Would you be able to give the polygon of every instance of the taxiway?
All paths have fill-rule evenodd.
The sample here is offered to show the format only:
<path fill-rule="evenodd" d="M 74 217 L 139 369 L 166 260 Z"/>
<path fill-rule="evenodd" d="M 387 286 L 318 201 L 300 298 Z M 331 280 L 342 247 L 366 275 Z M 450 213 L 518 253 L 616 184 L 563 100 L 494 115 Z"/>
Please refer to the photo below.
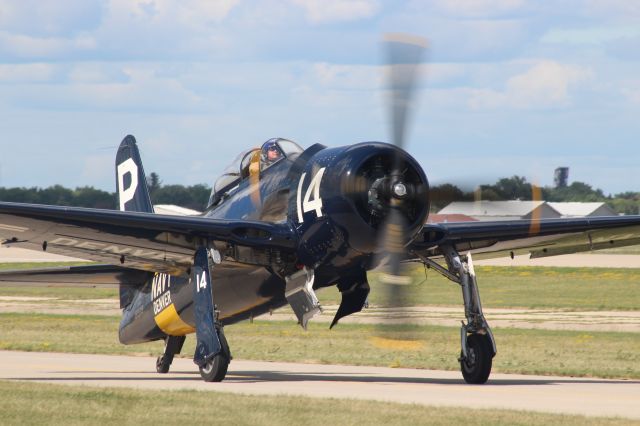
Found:
<path fill-rule="evenodd" d="M 122 387 L 142 389 L 171 390 L 188 389 L 253 394 L 280 395 L 302 395 L 312 397 L 374 400 L 429 405 L 522 410 L 595 416 L 617 416 L 640 420 L 640 381 L 497 374 L 493 374 L 488 384 L 476 386 L 464 384 L 459 372 L 371 367 L 268 362 L 233 360 L 226 380 L 221 383 L 206 383 L 201 380 L 196 367 L 190 359 L 176 359 L 169 374 L 163 375 L 154 372 L 155 358 L 143 357 L 0 351 L 0 380 L 11 380 L 105 387 Z"/>

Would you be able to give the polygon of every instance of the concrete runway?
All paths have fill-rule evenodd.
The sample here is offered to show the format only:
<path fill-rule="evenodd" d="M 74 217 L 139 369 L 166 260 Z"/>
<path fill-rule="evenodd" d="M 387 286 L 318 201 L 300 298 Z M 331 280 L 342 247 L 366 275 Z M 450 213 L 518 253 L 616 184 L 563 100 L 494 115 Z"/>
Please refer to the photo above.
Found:
<path fill-rule="evenodd" d="M 86 261 L 86 260 L 38 251 L 5 246 L 0 246 L 0 263 L 29 262 L 69 262 Z"/>
<path fill-rule="evenodd" d="M 592 416 L 617 416 L 640 420 L 640 381 L 592 379 L 540 376 L 493 374 L 488 384 L 480 386 L 471 386 L 463 383 L 459 372 L 348 366 L 266 362 L 233 360 L 226 380 L 221 383 L 203 383 L 191 359 L 176 359 L 169 374 L 161 375 L 154 372 L 155 358 L 142 357 L 0 351 L 0 378 L 33 382 L 45 382 L 58 384 L 164 390 L 192 389 L 250 394 L 291 395 L 361 399 L 443 406 L 461 406 L 473 408 L 512 409 L 554 413 L 577 414 Z"/>

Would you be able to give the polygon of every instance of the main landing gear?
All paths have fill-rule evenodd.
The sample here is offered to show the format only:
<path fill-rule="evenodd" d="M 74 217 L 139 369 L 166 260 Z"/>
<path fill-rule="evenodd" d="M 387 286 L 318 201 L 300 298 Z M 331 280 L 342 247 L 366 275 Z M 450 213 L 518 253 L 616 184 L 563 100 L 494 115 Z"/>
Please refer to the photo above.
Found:
<path fill-rule="evenodd" d="M 231 357 L 228 345 L 222 329 L 221 327 L 218 331 L 218 335 L 222 346 L 222 351 L 214 356 L 199 367 L 199 371 L 202 378 L 205 382 L 220 382 L 225 378 Z"/>
<path fill-rule="evenodd" d="M 461 351 L 459 359 L 462 374 L 466 383 L 473 384 L 483 384 L 488 380 L 491 371 L 493 358 L 496 354 L 496 346 L 492 332 L 483 314 L 471 253 L 462 256 L 451 246 L 441 246 L 448 268 L 447 269 L 430 259 L 420 256 L 423 262 L 450 280 L 458 283 L 461 287 L 465 310 L 466 323 L 462 323 L 460 332 L 461 344 Z"/>
<path fill-rule="evenodd" d="M 195 254 L 191 277 L 193 288 L 194 314 L 197 343 L 193 362 L 198 365 L 201 376 L 205 382 L 219 382 L 225 378 L 229 364 L 232 358 L 229 347 L 223 331 L 223 327 L 218 318 L 219 313 L 214 302 L 211 275 L 214 265 L 220 262 L 220 254 L 213 249 L 208 249 L 204 247 L 199 247 Z M 176 354 L 180 354 L 185 340 L 185 336 L 166 336 L 165 341 L 165 349 L 163 355 L 157 358 L 156 369 L 158 373 L 167 373 Z"/>
<path fill-rule="evenodd" d="M 194 265 L 192 269 L 193 296 L 194 302 L 197 343 L 193 361 L 198 365 L 202 379 L 207 382 L 218 382 L 223 380 L 226 375 L 229 364 L 232 358 L 228 344 L 224 335 L 222 324 L 218 321 L 218 311 L 214 303 L 213 292 L 211 282 L 211 273 L 215 263 L 219 263 L 220 255 L 216 250 L 209 250 L 201 246 L 196 252 L 194 259 Z"/>

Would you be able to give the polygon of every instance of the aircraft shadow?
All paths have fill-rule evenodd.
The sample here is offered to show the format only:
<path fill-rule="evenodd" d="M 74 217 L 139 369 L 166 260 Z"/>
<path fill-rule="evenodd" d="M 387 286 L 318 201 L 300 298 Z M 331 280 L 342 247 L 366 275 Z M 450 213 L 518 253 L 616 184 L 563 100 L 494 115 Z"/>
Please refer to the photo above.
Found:
<path fill-rule="evenodd" d="M 440 378 L 356 375 L 348 375 L 318 372 L 304 373 L 277 371 L 230 370 L 224 383 L 294 382 L 379 383 L 458 385 L 464 384 L 463 378 Z M 151 371 L 124 371 L 120 372 L 108 371 L 67 371 L 51 371 L 55 374 L 64 374 L 65 376 L 47 378 L 41 377 L 13 377 L 9 380 L 34 381 L 97 381 L 121 381 L 132 382 L 139 381 L 143 382 L 154 381 L 162 382 L 185 381 L 201 381 L 198 371 L 177 371 L 166 374 L 158 374 L 153 376 L 133 377 L 114 376 L 113 374 L 149 374 Z M 640 380 L 582 379 L 543 378 L 529 379 L 490 379 L 488 383 L 481 386 L 520 386 L 566 384 L 579 384 L 583 383 L 598 384 L 634 385 L 640 384 Z M 90 377 L 79 375 L 89 373 L 103 375 L 96 377 Z"/>
<path fill-rule="evenodd" d="M 297 382 L 306 381 L 328 381 L 356 383 L 388 383 L 421 384 L 458 385 L 465 384 L 462 378 L 449 379 L 445 378 L 407 377 L 390 376 L 344 375 L 328 373 L 294 373 L 283 371 L 229 371 L 230 377 L 226 380 L 230 382 L 264 382 L 287 381 Z M 572 383 L 613 384 L 640 384 L 640 381 L 626 380 L 570 379 L 490 379 L 487 384 L 481 386 L 508 386 L 541 385 Z"/>

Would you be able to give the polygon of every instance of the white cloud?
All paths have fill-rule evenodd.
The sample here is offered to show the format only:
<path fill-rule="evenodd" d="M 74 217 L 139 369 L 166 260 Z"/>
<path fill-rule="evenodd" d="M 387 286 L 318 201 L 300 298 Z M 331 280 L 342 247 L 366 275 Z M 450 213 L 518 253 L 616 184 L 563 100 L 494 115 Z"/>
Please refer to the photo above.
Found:
<path fill-rule="evenodd" d="M 70 87 L 71 93 L 71 99 L 98 107 L 128 110 L 132 108 L 154 110 L 172 110 L 176 109 L 186 111 L 201 107 L 201 99 L 194 93 L 185 89 L 178 80 L 157 77 L 154 71 L 145 67 L 130 66 L 125 68 L 121 71 L 130 78 L 127 83 L 97 83 L 77 84 Z"/>
<path fill-rule="evenodd" d="M 621 82 L 621 86 L 620 93 L 625 97 L 632 103 L 635 104 L 640 105 L 640 80 L 629 80 Z"/>
<path fill-rule="evenodd" d="M 322 86 L 336 89 L 340 88 L 350 90 L 373 90 L 378 88 L 380 82 L 381 70 L 379 66 L 361 65 L 339 65 L 324 62 L 312 64 L 312 79 Z"/>
<path fill-rule="evenodd" d="M 95 41 L 90 36 L 80 35 L 72 38 L 56 37 L 44 37 L 16 34 L 9 33 L 0 31 L 0 52 L 9 57 L 13 56 L 21 59 L 50 58 L 57 58 L 62 57 L 74 51 L 77 52 L 89 51 L 95 48 Z"/>
<path fill-rule="evenodd" d="M 107 64 L 97 64 L 61 65 L 57 73 L 63 75 L 55 81 L 48 81 L 41 84 L 35 84 L 31 81 L 0 85 L 0 97 L 9 105 L 35 110 L 94 111 L 119 111 L 153 113 L 171 112 L 180 114 L 200 112 L 210 108 L 205 99 L 197 93 L 185 87 L 178 78 L 158 76 L 156 64 Z M 35 77 L 46 77 L 45 70 L 31 69 Z M 16 70 L 7 66 L 7 73 Z"/>
<path fill-rule="evenodd" d="M 102 4 L 98 1 L 76 0 L 66 0 L 62 2 L 58 0 L 0 0 L 0 27 L 5 31 L 17 34 L 36 36 L 59 36 L 68 35 L 96 28 L 99 24 L 102 11 Z"/>
<path fill-rule="evenodd" d="M 123 71 L 121 64 L 117 64 L 98 62 L 80 62 L 72 65 L 69 70 L 67 76 L 67 80 L 70 85 L 79 84 L 94 84 L 105 83 L 126 82 L 130 80 L 130 76 Z"/>
<path fill-rule="evenodd" d="M 566 65 L 551 61 L 542 61 L 524 73 L 513 77 L 507 83 L 507 91 L 510 95 L 515 105 L 525 107 L 532 105 L 565 105 L 569 100 L 569 88 L 592 77 L 592 70 L 574 65 Z"/>
<path fill-rule="evenodd" d="M 333 64 L 325 62 L 311 63 L 311 72 L 304 80 L 314 81 L 317 85 L 328 88 L 352 91 L 359 90 L 381 90 L 386 84 L 385 79 L 389 71 L 386 66 L 378 65 L 351 65 Z M 446 85 L 458 78 L 464 77 L 470 73 L 472 68 L 476 70 L 480 67 L 467 64 L 447 63 L 427 63 L 420 66 L 417 79 L 418 87 L 430 87 L 434 85 Z"/>
<path fill-rule="evenodd" d="M 428 9 L 424 8 L 407 17 L 400 24 L 409 31 L 426 36 L 430 39 L 431 55 L 434 60 L 462 62 L 477 61 L 481 62 L 494 61 L 501 61 L 519 56 L 523 53 L 523 49 L 533 39 L 532 35 L 535 31 L 527 20 L 514 17 L 495 19 L 488 17 L 469 19 L 462 17 L 441 17 Z"/>
<path fill-rule="evenodd" d="M 342 21 L 351 21 L 369 18 L 375 15 L 379 8 L 378 2 L 374 0 L 289 0 L 293 4 L 302 7 L 305 11 L 307 19 L 311 22 L 316 23 L 324 23 Z"/>
<path fill-rule="evenodd" d="M 601 20 L 604 18 L 620 22 L 623 21 L 630 22 L 634 21 L 637 25 L 637 20 L 640 19 L 640 2 L 633 0 L 587 0 L 583 5 L 584 11 L 588 16 L 597 18 Z"/>
<path fill-rule="evenodd" d="M 599 44 L 632 37 L 640 35 L 640 29 L 636 26 L 610 26 L 608 27 L 596 27 L 573 29 L 552 29 L 542 36 L 540 41 L 544 43 L 562 43 L 579 45 L 582 44 Z"/>
<path fill-rule="evenodd" d="M 623 90 L 623 94 L 626 95 L 629 100 L 634 103 L 640 105 L 640 89 L 630 89 L 626 90 Z"/>
<path fill-rule="evenodd" d="M 504 91 L 498 91 L 491 89 L 474 89 L 470 90 L 471 98 L 468 104 L 473 108 L 479 109 L 486 108 L 512 107 L 519 108 L 549 108 L 560 107 L 569 105 L 571 100 L 570 89 L 592 78 L 594 73 L 591 69 L 574 65 L 569 65 L 547 60 L 537 63 L 525 72 L 514 76 L 508 79 Z"/>
<path fill-rule="evenodd" d="M 223 23 L 239 0 L 218 0 L 214 1 L 198 0 L 173 1 L 167 0 L 109 0 L 101 25 L 92 35 L 98 40 L 100 58 L 145 60 L 172 59 L 183 61 L 188 57 L 201 60 L 213 54 L 219 55 L 225 46 L 225 37 L 230 36 L 229 27 Z"/>
<path fill-rule="evenodd" d="M 485 18 L 496 17 L 515 12 L 520 10 L 528 4 L 525 0 L 433 0 L 429 2 L 419 0 L 413 4 L 420 8 L 426 7 L 431 8 L 443 15 L 458 18 Z"/>
<path fill-rule="evenodd" d="M 240 0 L 184 0 L 180 1 L 162 0 L 108 0 L 102 1 L 66 0 L 62 2 L 50 0 L 0 0 L 0 53 L 5 61 L 15 57 L 21 60 L 52 58 L 57 60 L 69 58 L 101 58 L 108 57 L 112 59 L 179 56 L 189 51 L 193 56 L 206 54 L 222 44 L 220 25 Z"/>
<path fill-rule="evenodd" d="M 467 76 L 469 74 L 472 67 L 468 64 L 460 63 L 430 63 L 425 66 L 424 75 L 426 79 L 426 84 L 427 86 L 443 84 L 447 84 L 453 80 Z"/>
<path fill-rule="evenodd" d="M 239 0 L 218 0 L 214 1 L 204 0 L 184 0 L 179 2 L 170 0 L 110 0 L 107 7 L 109 19 L 122 24 L 127 22 L 145 25 L 166 25 L 170 28 L 171 23 L 178 23 L 196 28 L 201 26 L 223 21 Z"/>
<path fill-rule="evenodd" d="M 54 65 L 46 63 L 31 63 L 29 64 L 0 64 L 0 83 L 38 83 L 50 81 L 54 75 L 55 69 Z"/>

